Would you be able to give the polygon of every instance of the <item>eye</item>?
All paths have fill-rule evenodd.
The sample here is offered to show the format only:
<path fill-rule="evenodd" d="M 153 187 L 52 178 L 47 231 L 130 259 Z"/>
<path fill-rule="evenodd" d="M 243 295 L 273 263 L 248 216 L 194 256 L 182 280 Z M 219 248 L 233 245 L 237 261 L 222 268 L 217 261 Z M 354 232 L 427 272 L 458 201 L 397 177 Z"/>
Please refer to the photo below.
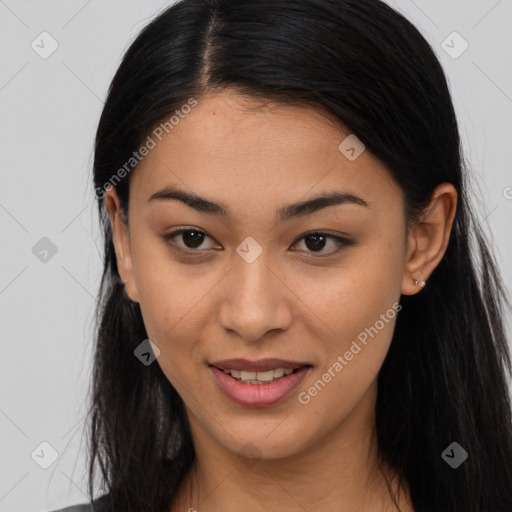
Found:
<path fill-rule="evenodd" d="M 345 247 L 353 245 L 353 241 L 347 238 L 323 232 L 312 232 L 304 235 L 295 241 L 292 247 L 303 240 L 307 248 L 306 252 L 316 253 L 327 256 L 337 253 Z M 203 231 L 195 228 L 183 228 L 174 231 L 168 234 L 162 235 L 162 239 L 176 250 L 191 254 L 195 253 L 198 254 L 208 249 L 200 249 L 206 238 L 212 238 Z M 329 240 L 333 242 L 334 249 L 330 251 L 323 251 Z M 181 236 L 181 245 L 174 240 Z"/>
<path fill-rule="evenodd" d="M 322 232 L 314 232 L 304 235 L 294 243 L 304 240 L 306 246 L 309 250 L 308 252 L 316 253 L 328 256 L 336 253 L 348 246 L 353 245 L 353 241 L 347 238 Z M 327 239 L 333 241 L 335 246 L 334 250 L 330 251 L 322 251 L 326 246 Z"/>
<path fill-rule="evenodd" d="M 201 252 L 195 249 L 199 249 L 206 238 L 210 238 L 205 232 L 194 228 L 189 228 L 187 229 L 179 229 L 162 236 L 165 242 L 179 250 L 186 252 Z M 185 247 L 182 247 L 173 240 L 181 235 L 185 235 L 181 237 Z"/>

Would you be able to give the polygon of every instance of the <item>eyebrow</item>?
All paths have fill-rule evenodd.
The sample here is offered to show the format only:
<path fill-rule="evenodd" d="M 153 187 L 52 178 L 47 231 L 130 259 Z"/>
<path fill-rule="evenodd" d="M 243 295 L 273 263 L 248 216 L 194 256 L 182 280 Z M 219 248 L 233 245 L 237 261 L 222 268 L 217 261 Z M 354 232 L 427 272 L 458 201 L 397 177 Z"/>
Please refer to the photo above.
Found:
<path fill-rule="evenodd" d="M 340 205 L 352 204 L 370 208 L 369 203 L 364 199 L 349 192 L 339 191 L 330 191 L 328 192 L 321 192 L 309 199 L 281 207 L 276 211 L 276 218 L 281 222 L 297 217 L 305 216 L 331 206 Z M 149 198 L 147 202 L 162 200 L 178 200 L 200 212 L 210 214 L 219 215 L 229 219 L 232 215 L 232 211 L 228 206 L 220 202 L 215 202 L 200 196 L 193 193 L 186 192 L 174 186 L 168 186 L 163 189 L 152 194 Z"/>

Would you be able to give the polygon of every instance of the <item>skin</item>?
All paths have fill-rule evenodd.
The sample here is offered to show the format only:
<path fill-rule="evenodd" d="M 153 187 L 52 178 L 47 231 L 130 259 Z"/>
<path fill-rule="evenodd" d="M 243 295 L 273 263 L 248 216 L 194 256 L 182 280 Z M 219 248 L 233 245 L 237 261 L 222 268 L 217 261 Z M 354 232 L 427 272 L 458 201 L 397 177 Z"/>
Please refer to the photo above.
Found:
<path fill-rule="evenodd" d="M 259 104 L 230 90 L 205 96 L 141 162 L 130 178 L 129 223 L 122 215 L 115 189 L 108 189 L 105 199 L 111 221 L 120 277 L 126 282 L 126 294 L 140 305 L 149 338 L 161 350 L 157 363 L 184 400 L 197 456 L 196 463 L 183 482 L 171 511 L 269 511 L 395 511 L 384 474 L 398 493 L 394 472 L 386 467 L 379 471 L 374 433 L 377 375 L 389 347 L 396 318 L 386 324 L 308 404 L 299 403 L 298 392 L 307 391 L 350 346 L 360 333 L 376 323 L 403 295 L 422 293 L 415 280 L 426 281 L 445 254 L 457 202 L 456 189 L 446 182 L 436 188 L 422 221 L 406 230 L 403 194 L 386 167 L 367 150 L 352 162 L 337 148 L 349 133 L 313 108 L 282 106 L 249 111 L 246 107 Z M 207 363 L 230 357 L 295 359 L 314 366 L 298 389 L 287 400 L 271 407 L 248 409 L 230 402 L 218 388 Z M 305 216 L 276 223 L 275 209 L 332 190 L 349 191 L 370 203 L 368 208 L 353 204 L 331 206 Z M 148 201 L 150 195 L 170 184 L 230 207 L 232 219 L 197 211 L 177 200 Z M 182 227 L 206 232 L 202 245 L 194 245 L 190 235 L 175 237 L 175 245 L 203 254 L 193 258 L 173 249 L 160 237 Z M 354 245 L 340 246 L 331 238 L 317 248 L 304 235 L 314 230 L 352 238 Z M 254 238 L 264 251 L 250 264 L 235 251 L 247 236 Z M 406 485 L 397 499 L 402 512 L 413 511 Z"/>

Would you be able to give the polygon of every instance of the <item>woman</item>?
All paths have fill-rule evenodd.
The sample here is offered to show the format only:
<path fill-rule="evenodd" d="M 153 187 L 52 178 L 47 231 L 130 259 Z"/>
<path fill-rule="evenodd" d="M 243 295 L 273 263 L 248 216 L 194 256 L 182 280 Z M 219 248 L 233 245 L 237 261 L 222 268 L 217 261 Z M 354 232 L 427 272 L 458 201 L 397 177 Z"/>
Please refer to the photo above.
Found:
<path fill-rule="evenodd" d="M 507 381 L 511 369 L 504 324 L 505 291 L 492 255 L 471 209 L 456 118 L 443 70 L 432 49 L 414 26 L 385 3 L 374 0 L 181 0 L 153 20 L 130 46 L 112 82 L 97 131 L 93 180 L 105 238 L 105 265 L 101 289 L 90 417 L 90 495 L 94 496 L 95 464 L 99 464 L 106 494 L 85 510 L 115 511 L 318 510 L 328 511 L 483 512 L 512 510 L 512 423 Z"/>

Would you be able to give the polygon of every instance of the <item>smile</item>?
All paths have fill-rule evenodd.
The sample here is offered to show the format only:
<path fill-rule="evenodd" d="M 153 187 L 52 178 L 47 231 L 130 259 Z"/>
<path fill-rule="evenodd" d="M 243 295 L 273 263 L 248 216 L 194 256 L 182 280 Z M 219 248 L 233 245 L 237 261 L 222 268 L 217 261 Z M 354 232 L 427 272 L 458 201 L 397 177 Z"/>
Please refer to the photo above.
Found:
<path fill-rule="evenodd" d="M 220 369 L 210 364 L 209 368 L 213 374 L 216 383 L 225 396 L 237 405 L 250 408 L 265 407 L 278 404 L 286 399 L 299 385 L 311 369 L 311 365 L 305 365 L 295 369 L 278 368 L 271 370 L 255 372 L 232 369 Z"/>

